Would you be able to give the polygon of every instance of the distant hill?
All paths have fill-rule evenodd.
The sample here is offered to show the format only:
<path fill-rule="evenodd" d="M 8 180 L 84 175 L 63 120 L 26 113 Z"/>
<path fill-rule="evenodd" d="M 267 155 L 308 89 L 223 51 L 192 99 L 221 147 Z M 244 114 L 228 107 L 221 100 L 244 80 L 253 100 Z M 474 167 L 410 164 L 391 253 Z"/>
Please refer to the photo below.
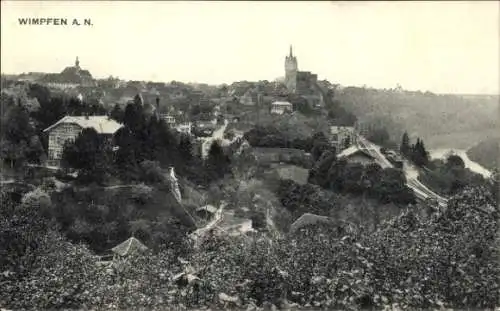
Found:
<path fill-rule="evenodd" d="M 498 112 L 500 96 L 496 95 L 440 95 L 427 92 L 416 92 L 400 90 L 386 90 L 355 87 L 347 87 L 334 93 L 334 97 L 343 103 L 345 107 L 355 113 L 361 122 L 380 122 L 386 126 L 391 136 L 399 137 L 405 129 L 412 136 L 422 137 L 428 148 L 458 148 L 467 149 L 479 140 L 490 136 L 491 132 L 495 130 L 498 124 Z"/>
<path fill-rule="evenodd" d="M 500 149 L 499 145 L 500 135 L 496 137 L 490 138 L 479 143 L 471 148 L 467 152 L 467 156 L 472 160 L 478 163 L 484 167 L 490 170 L 498 168 L 499 162 L 500 153 Z"/>

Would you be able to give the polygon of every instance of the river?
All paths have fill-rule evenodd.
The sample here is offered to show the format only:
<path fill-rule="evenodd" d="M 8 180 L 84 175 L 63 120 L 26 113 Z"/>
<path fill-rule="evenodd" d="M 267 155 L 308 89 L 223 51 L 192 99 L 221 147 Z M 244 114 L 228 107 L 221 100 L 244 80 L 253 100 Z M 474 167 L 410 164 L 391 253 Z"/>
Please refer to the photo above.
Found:
<path fill-rule="evenodd" d="M 491 172 L 476 162 L 469 159 L 467 155 L 466 150 L 460 149 L 444 148 L 440 148 L 442 149 L 437 149 L 429 150 L 429 154 L 431 159 L 445 159 L 448 155 L 452 153 L 457 155 L 461 157 L 464 162 L 466 168 L 487 178 L 491 176 Z"/>

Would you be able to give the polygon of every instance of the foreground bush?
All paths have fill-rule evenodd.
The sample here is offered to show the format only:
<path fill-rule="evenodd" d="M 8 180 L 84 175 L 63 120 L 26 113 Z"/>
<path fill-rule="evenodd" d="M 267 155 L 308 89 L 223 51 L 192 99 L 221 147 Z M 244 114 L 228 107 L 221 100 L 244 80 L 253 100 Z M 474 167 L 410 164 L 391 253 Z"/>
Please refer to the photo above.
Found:
<path fill-rule="evenodd" d="M 21 275 L 6 273 L 0 275 L 3 289 L 0 295 L 0 304 L 9 308 L 24 308 L 49 309 L 82 307 L 101 309 L 128 309 L 141 307 L 151 309 L 180 306 L 191 308 L 206 306 L 216 309 L 272 304 L 285 308 L 290 302 L 306 307 L 350 310 L 368 308 L 380 308 L 397 305 L 401 308 L 492 308 L 498 305 L 500 265 L 498 250 L 498 206 L 487 189 L 468 189 L 459 196 L 453 198 L 445 209 L 438 210 L 427 218 L 420 218 L 416 212 L 408 211 L 381 226 L 375 233 L 368 233 L 362 228 L 346 230 L 318 225 L 309 226 L 287 236 L 270 237 L 262 235 L 232 237 L 214 231 L 203 244 L 184 259 L 179 260 L 171 250 L 137 256 L 116 262 L 107 268 L 96 265 L 96 259 L 84 246 L 71 244 L 50 229 L 34 250 L 29 273 Z M 173 277 L 183 271 L 184 277 Z"/>

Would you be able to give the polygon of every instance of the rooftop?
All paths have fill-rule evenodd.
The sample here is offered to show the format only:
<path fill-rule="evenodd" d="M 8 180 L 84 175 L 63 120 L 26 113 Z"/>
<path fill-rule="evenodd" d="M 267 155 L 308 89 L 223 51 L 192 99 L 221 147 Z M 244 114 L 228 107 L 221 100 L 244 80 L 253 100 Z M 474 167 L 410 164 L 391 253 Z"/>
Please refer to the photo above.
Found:
<path fill-rule="evenodd" d="M 360 153 L 370 158 L 373 158 L 366 150 L 357 146 L 352 146 L 347 148 L 337 155 L 338 158 L 343 158 L 351 156 L 357 153 Z"/>
<path fill-rule="evenodd" d="M 293 105 L 289 102 L 285 101 L 276 101 L 272 103 L 272 105 L 283 106 L 291 106 Z"/>
<path fill-rule="evenodd" d="M 75 124 L 83 128 L 93 128 L 100 134 L 113 134 L 122 127 L 122 125 L 106 116 L 65 116 L 54 124 L 43 131 L 47 132 L 56 127 L 60 124 L 66 123 Z"/>
<path fill-rule="evenodd" d="M 138 251 L 142 252 L 148 249 L 146 246 L 137 239 L 133 237 L 132 237 L 111 249 L 112 251 L 113 252 L 121 256 L 125 256 L 129 254 L 134 253 Z"/>

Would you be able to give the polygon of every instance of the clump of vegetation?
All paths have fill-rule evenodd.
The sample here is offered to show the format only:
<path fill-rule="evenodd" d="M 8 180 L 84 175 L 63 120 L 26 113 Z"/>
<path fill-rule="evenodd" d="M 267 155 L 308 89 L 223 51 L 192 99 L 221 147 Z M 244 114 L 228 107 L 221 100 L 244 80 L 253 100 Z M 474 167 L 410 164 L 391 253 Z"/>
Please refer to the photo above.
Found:
<path fill-rule="evenodd" d="M 432 189 L 441 194 L 446 196 L 458 193 L 469 185 L 480 185 L 485 183 L 484 178 L 480 175 L 473 172 L 466 168 L 463 160 L 457 155 L 451 154 L 444 160 L 435 160 L 428 164 L 429 169 L 422 171 L 418 178 L 421 181 Z"/>
<path fill-rule="evenodd" d="M 20 308 L 36 306 L 40 308 L 55 308 L 86 307 L 100 309 L 118 309 L 144 307 L 155 309 L 171 306 L 226 308 L 273 305 L 284 307 L 291 305 L 351 309 L 393 306 L 404 308 L 492 308 L 497 306 L 499 297 L 498 217 L 500 211 L 487 188 L 469 188 L 450 200 L 448 207 L 424 218 L 409 210 L 393 220 L 386 222 L 375 232 L 356 230 L 332 231 L 321 225 L 307 226 L 290 235 L 272 237 L 264 235 L 229 237 L 213 231 L 200 248 L 191 250 L 180 263 L 170 249 L 134 256 L 105 268 L 96 265 L 96 260 L 84 246 L 70 244 L 49 227 L 34 226 L 42 218 L 29 216 L 30 225 L 20 223 L 18 218 L 2 218 L 2 238 L 9 232 L 18 235 L 19 239 L 9 239 L 8 257 L 12 259 L 14 243 L 33 246 L 28 253 L 23 247 L 16 260 L 3 261 L 4 270 L 10 271 L 1 275 L 4 290 L 0 294 L 1 304 L 9 308 Z M 23 212 L 17 209 L 17 217 L 21 217 Z M 173 277 L 182 272 L 183 278 Z"/>

